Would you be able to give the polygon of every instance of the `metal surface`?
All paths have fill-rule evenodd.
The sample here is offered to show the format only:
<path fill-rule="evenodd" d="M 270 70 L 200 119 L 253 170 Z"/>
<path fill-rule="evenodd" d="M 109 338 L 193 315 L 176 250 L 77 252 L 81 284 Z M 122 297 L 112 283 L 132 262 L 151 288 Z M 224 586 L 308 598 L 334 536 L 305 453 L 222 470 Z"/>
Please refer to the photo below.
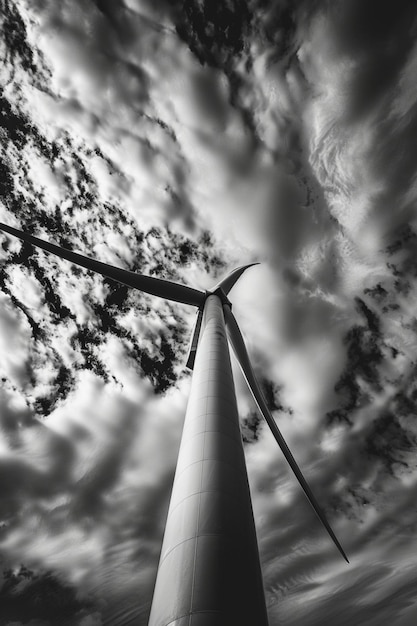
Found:
<path fill-rule="evenodd" d="M 255 265 L 257 265 L 260 263 L 251 263 L 237 268 L 233 270 L 209 291 L 214 292 L 218 289 L 221 289 L 226 296 L 228 294 L 234 285 L 246 269 Z"/>
<path fill-rule="evenodd" d="M 165 280 L 139 274 L 103 263 L 61 247 L 4 224 L 0 222 L 0 230 L 17 237 L 26 242 L 74 263 L 80 266 L 123 284 L 156 296 L 198 307 L 202 305 L 206 296 L 205 292 L 190 287 Z"/>
<path fill-rule="evenodd" d="M 149 626 L 267 626 L 267 620 L 258 551 L 228 348 L 221 302 L 217 296 L 210 295 L 205 305 L 189 400 L 155 588 Z"/>
<path fill-rule="evenodd" d="M 317 501 L 309 485 L 303 475 L 274 420 L 270 412 L 254 374 L 252 368 L 243 338 L 234 316 L 229 307 L 224 306 L 224 314 L 226 323 L 227 333 L 231 344 L 246 381 L 256 403 L 261 413 L 271 429 L 272 433 L 313 508 L 337 548 L 345 560 L 349 562 L 347 557 L 343 549 Z"/>
<path fill-rule="evenodd" d="M 190 344 L 187 358 L 186 363 L 186 368 L 193 370 L 194 366 L 197 350 L 200 333 L 203 313 L 203 310 L 200 308 L 197 313 L 197 317 L 193 327 L 192 336 Z"/>

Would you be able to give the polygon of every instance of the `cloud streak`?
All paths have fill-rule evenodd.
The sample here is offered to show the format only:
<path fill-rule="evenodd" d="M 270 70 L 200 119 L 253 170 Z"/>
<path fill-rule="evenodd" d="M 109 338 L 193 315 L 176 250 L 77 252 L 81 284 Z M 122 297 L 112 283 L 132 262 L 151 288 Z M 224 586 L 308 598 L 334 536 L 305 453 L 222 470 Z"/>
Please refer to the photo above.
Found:
<path fill-rule="evenodd" d="M 265 427 L 255 419 L 247 392 L 237 377 L 239 403 L 247 434 L 246 448 L 270 622 L 317 624 L 333 620 L 360 625 L 389 621 L 398 626 L 414 623 L 415 566 L 410 550 L 414 532 L 415 470 L 415 213 L 415 8 L 412 2 L 380 3 L 345 0 L 331 7 L 322 2 L 232 2 L 214 7 L 204 2 L 55 3 L 15 1 L 0 4 L 6 35 L 1 79 L 1 220 L 106 262 L 206 289 L 230 266 L 261 259 L 262 265 L 249 271 L 232 292 L 234 309 L 280 428 L 323 505 L 353 564 L 346 570 L 327 541 Z M 1 434 L 2 496 L 2 556 L 5 566 L 24 564 L 40 571 L 49 569 L 75 588 L 85 604 L 73 608 L 79 624 L 146 624 L 190 377 L 182 371 L 193 315 L 186 309 L 129 291 L 2 237 L 0 252 Z"/>

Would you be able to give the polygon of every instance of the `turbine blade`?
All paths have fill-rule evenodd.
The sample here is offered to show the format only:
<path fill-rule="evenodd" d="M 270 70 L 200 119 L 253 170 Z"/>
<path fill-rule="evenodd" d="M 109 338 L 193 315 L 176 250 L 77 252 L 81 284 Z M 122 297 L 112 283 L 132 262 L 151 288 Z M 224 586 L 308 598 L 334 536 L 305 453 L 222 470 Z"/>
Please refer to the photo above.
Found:
<path fill-rule="evenodd" d="M 0 223 L 0 230 L 17 237 L 26 242 L 56 255 L 73 263 L 130 287 L 140 290 L 144 292 L 170 300 L 199 307 L 203 303 L 205 296 L 204 292 L 187 286 L 175 283 L 171 281 L 143 275 L 116 267 L 87 257 L 43 240 L 7 225 Z"/>
<path fill-rule="evenodd" d="M 221 288 L 226 296 L 230 291 L 234 285 L 246 269 L 260 263 L 250 263 L 252 264 L 245 265 L 237 268 L 233 270 L 209 291 L 213 292 Z"/>
<path fill-rule="evenodd" d="M 254 399 L 261 413 L 270 427 L 273 435 L 277 442 L 309 501 L 323 525 L 344 559 L 349 563 L 348 559 L 316 499 L 309 485 L 303 475 L 269 410 L 262 392 L 255 377 L 249 358 L 243 338 L 234 316 L 227 304 L 224 308 L 226 326 L 229 339 L 244 376 Z"/>
<path fill-rule="evenodd" d="M 193 330 L 186 363 L 186 367 L 191 370 L 193 370 L 194 366 L 197 349 L 201 327 L 203 315 L 203 311 L 200 307 L 197 314 L 197 318 L 194 324 Z"/>

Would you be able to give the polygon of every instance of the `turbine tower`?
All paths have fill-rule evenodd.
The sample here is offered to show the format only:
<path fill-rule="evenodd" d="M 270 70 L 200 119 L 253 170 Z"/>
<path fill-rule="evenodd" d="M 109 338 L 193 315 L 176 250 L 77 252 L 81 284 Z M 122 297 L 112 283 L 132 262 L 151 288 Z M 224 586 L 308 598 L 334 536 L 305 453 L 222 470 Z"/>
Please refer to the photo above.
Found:
<path fill-rule="evenodd" d="M 253 372 L 243 339 L 232 311 L 228 294 L 243 272 L 253 264 L 235 269 L 210 290 L 206 292 L 169 281 L 130 272 L 86 257 L 0 223 L 1 230 L 80 266 L 126 285 L 157 296 L 197 307 L 197 317 L 191 339 L 187 365 L 193 371 L 190 396 L 188 403 L 151 609 L 149 626 L 268 626 L 258 550 L 228 347 L 230 343 L 255 401 L 313 508 L 344 559 L 348 559 L 280 432 L 269 410 Z"/>

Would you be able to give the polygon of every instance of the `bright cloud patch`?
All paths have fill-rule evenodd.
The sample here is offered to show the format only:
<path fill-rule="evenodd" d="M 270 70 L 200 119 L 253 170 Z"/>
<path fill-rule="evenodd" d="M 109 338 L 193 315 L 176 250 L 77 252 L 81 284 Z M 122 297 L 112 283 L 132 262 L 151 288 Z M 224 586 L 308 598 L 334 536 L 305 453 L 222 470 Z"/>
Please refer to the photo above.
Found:
<path fill-rule="evenodd" d="M 232 266 L 259 260 L 230 294 L 257 373 L 275 417 L 352 560 L 347 569 L 320 528 L 239 378 L 237 384 L 270 623 L 413 624 L 413 544 L 415 532 L 416 286 L 415 26 L 417 18 L 414 2 L 366 3 L 346 0 L 327 7 L 306 1 L 265 3 L 236 0 L 211 7 L 209 2 L 34 2 L 7 0 L 1 3 L 3 65 L 0 74 L 0 220 L 110 264 L 207 289 Z M 146 624 L 190 380 L 183 367 L 195 312 L 127 289 L 2 235 L 0 243 L 0 430 L 2 588 L 9 623 L 48 624 L 52 615 L 64 624 Z M 42 599 L 42 611 L 30 600 L 36 592 Z"/>

